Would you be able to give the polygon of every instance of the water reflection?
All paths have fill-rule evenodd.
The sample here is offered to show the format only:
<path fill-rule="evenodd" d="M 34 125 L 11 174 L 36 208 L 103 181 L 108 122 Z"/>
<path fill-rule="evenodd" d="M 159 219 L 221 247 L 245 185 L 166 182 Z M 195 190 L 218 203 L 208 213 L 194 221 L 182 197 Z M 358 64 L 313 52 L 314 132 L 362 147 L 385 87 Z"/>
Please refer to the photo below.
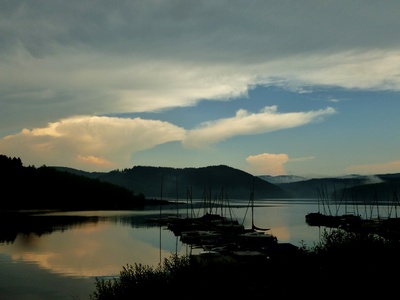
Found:
<path fill-rule="evenodd" d="M 5 273 L 13 274 L 13 282 L 7 281 L 0 282 L 1 299 L 32 299 L 32 295 L 43 294 L 45 289 L 50 295 L 60 289 L 56 286 L 48 286 L 52 280 L 62 280 L 66 278 L 86 280 L 86 284 L 74 291 L 80 295 L 79 299 L 86 299 L 88 289 L 94 291 L 94 277 L 102 277 L 117 276 L 124 265 L 138 263 L 155 266 L 174 253 L 185 254 L 192 250 L 164 227 L 148 221 L 161 215 L 159 210 L 155 209 L 146 211 L 92 211 L 37 214 L 31 219 L 24 219 L 25 223 L 18 223 L 20 217 L 11 219 L 0 233 L 0 269 Z M 294 204 L 282 202 L 257 204 L 254 217 L 257 226 L 270 228 L 272 233 L 277 236 L 279 242 L 288 242 L 297 245 L 303 240 L 310 245 L 318 239 L 318 228 L 308 226 L 304 219 L 307 212 L 315 210 L 315 203 Z M 251 219 L 245 202 L 232 203 L 231 214 L 247 228 L 251 226 Z M 174 207 L 162 210 L 163 216 L 180 214 L 184 216 L 189 212 L 183 204 L 178 210 Z M 40 283 L 33 285 L 24 283 L 30 275 Z M 36 299 L 63 299 L 60 295 L 49 297 L 40 296 Z M 14 295 L 25 285 L 26 290 L 23 297 Z M 74 290 L 75 283 L 69 282 L 68 289 Z M 202 209 L 198 207 L 195 214 L 201 215 Z M 41 280 L 48 277 L 53 279 L 46 282 Z M 71 299 L 70 295 L 64 295 L 65 299 Z M 10 298 L 2 296 L 12 294 Z M 15 272 L 18 267 L 19 273 Z"/>
<path fill-rule="evenodd" d="M 42 268 L 52 272 L 70 276 L 90 276 L 118 275 L 122 267 L 128 263 L 139 262 L 145 264 L 154 265 L 159 262 L 160 251 L 162 259 L 171 253 L 171 243 L 167 244 L 167 249 L 164 244 L 160 250 L 159 233 L 159 227 L 147 225 L 138 230 L 131 226 L 129 218 L 113 218 L 96 222 L 89 222 L 72 225 L 61 230 L 54 231 L 50 234 L 24 233 L 18 233 L 13 243 L 3 244 L 0 249 L 1 253 L 9 255 L 15 261 L 23 261 L 36 264 Z M 124 226 L 116 226 L 115 221 L 123 225 Z"/>
<path fill-rule="evenodd" d="M 40 268 L 36 264 L 12 260 L 6 255 L 0 254 L 0 298 L 3 300 L 28 300 L 37 299 L 46 300 L 55 299 L 60 300 L 83 299 L 89 299 L 89 295 L 94 291 L 94 278 L 86 277 L 61 276 Z"/>
<path fill-rule="evenodd" d="M 19 212 L 15 213 L 2 213 L 0 217 L 0 228 L 2 228 L 0 232 L 0 243 L 13 243 L 19 234 L 29 235 L 32 234 L 39 236 L 50 234 L 56 231 L 63 231 L 72 227 L 81 225 L 87 223 L 94 223 L 98 222 L 98 216 L 88 216 L 72 215 L 56 214 L 58 215 L 51 214 L 23 212 Z"/>

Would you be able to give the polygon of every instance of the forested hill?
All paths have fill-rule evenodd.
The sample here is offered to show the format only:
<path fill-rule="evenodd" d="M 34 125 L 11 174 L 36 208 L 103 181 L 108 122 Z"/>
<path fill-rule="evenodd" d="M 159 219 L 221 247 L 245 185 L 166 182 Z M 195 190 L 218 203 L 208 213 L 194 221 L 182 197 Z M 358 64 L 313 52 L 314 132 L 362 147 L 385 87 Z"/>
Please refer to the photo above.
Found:
<path fill-rule="evenodd" d="M 400 190 L 400 173 L 365 176 L 352 175 L 346 178 L 315 178 L 311 179 L 292 177 L 288 178 L 265 176 L 254 176 L 241 170 L 224 165 L 195 168 L 182 168 L 137 166 L 127 169 L 108 172 L 90 172 L 59 166 L 34 168 L 30 166 L 24 167 L 21 159 L 0 155 L 0 170 L 2 174 L 1 184 L 2 194 L 2 208 L 90 209 L 122 209 L 141 206 L 148 200 L 160 199 L 167 200 L 198 199 L 222 197 L 229 199 L 249 199 L 254 187 L 254 199 L 275 199 L 328 197 L 332 199 L 341 198 L 344 194 L 347 199 L 354 199 L 381 198 L 389 200 L 395 197 Z"/>
<path fill-rule="evenodd" d="M 197 168 L 181 168 L 136 166 L 130 169 L 112 171 L 108 173 L 88 172 L 62 167 L 56 168 L 62 170 L 108 182 L 125 187 L 136 194 L 143 193 L 146 197 L 172 199 L 186 199 L 190 191 L 192 198 L 202 199 L 206 197 L 219 197 L 223 192 L 228 199 L 248 199 L 252 190 L 254 181 L 255 199 L 322 198 L 328 198 L 334 200 L 369 200 L 377 197 L 384 200 L 391 200 L 400 190 L 400 173 L 390 174 L 379 174 L 366 176 L 360 175 L 353 175 L 345 177 L 319 178 L 313 178 L 309 179 L 296 176 L 254 176 L 243 171 L 222 165 Z"/>
<path fill-rule="evenodd" d="M 249 199 L 254 186 L 254 194 L 256 199 L 275 198 L 290 198 L 291 194 L 282 188 L 268 182 L 243 171 L 224 165 L 223 165 L 196 168 L 180 168 L 160 167 L 138 166 L 120 171 L 112 171 L 108 173 L 90 173 L 86 175 L 101 180 L 125 187 L 136 194 L 141 193 L 150 198 L 176 199 L 181 200 L 190 197 L 193 199 L 202 199 L 205 197 L 222 197 L 230 199 Z M 59 171 L 67 169 L 58 167 Z M 70 172 L 74 171 L 69 169 Z"/>
<path fill-rule="evenodd" d="M 143 206 L 144 199 L 143 195 L 133 195 L 131 191 L 120 186 L 115 185 L 95 179 L 66 172 L 59 171 L 54 168 L 44 166 L 37 168 L 30 166 L 24 167 L 20 158 L 11 158 L 0 154 L 1 188 L 1 203 L 0 210 L 41 209 L 56 209 L 73 210 L 100 209 L 104 210 L 117 209 L 129 209 Z"/>

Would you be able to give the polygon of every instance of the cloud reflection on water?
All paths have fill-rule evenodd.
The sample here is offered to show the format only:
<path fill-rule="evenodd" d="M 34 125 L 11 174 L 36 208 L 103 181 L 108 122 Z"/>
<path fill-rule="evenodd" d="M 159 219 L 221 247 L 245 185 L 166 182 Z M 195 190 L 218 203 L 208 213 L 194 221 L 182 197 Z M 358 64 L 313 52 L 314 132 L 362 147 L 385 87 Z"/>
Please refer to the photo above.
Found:
<path fill-rule="evenodd" d="M 118 275 L 124 265 L 138 263 L 153 265 L 159 263 L 160 251 L 154 240 L 149 242 L 143 239 L 143 237 L 136 233 L 134 228 L 127 226 L 116 226 L 109 222 L 102 222 L 98 223 L 88 223 L 81 227 L 73 228 L 68 230 L 55 232 L 49 235 L 38 236 L 34 234 L 24 235 L 19 235 L 13 244 L 4 245 L 0 249 L 2 253 L 10 255 L 14 261 L 23 261 L 36 264 L 43 268 L 55 273 L 77 276 L 89 276 Z M 159 228 L 151 228 L 144 231 L 148 237 L 154 237 L 155 231 Z M 162 250 L 162 257 L 168 256 L 170 251 Z"/>

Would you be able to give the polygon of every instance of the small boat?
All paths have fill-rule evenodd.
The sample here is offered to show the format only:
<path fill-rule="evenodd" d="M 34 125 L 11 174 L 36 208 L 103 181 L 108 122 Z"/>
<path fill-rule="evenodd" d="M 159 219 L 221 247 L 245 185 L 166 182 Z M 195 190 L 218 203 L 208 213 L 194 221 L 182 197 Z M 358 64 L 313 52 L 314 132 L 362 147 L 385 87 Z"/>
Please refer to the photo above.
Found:
<path fill-rule="evenodd" d="M 238 244 L 244 247 L 258 247 L 262 249 L 266 247 L 270 247 L 275 245 L 279 242 L 276 236 L 272 234 L 264 232 L 256 231 L 251 231 L 245 232 L 237 235 L 235 240 L 237 244 Z"/>
<path fill-rule="evenodd" d="M 307 224 L 311 226 L 323 226 L 327 227 L 336 228 L 340 225 L 341 225 L 341 221 L 340 216 L 326 215 L 319 212 L 312 212 L 314 213 L 310 213 L 306 214 L 305 219 Z"/>
<path fill-rule="evenodd" d="M 172 231 L 176 236 L 180 236 L 183 232 L 199 230 L 202 231 L 217 231 L 222 232 L 241 231 L 244 227 L 237 222 L 237 220 L 232 220 L 218 214 L 207 213 L 200 217 L 189 218 L 183 218 L 172 220 L 167 224 L 168 229 Z"/>
<path fill-rule="evenodd" d="M 207 241 L 211 241 L 215 242 L 215 240 L 219 240 L 221 237 L 221 233 L 216 231 L 200 230 L 194 230 L 190 231 L 185 231 L 181 233 L 180 239 L 183 243 L 190 244 L 196 244 L 200 245 L 206 242 Z"/>

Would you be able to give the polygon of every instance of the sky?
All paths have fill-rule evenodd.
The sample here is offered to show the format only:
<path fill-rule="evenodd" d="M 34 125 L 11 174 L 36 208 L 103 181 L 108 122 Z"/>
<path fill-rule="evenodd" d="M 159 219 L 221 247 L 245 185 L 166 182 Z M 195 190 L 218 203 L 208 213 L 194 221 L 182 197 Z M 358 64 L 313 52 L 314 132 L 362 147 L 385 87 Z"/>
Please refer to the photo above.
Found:
<path fill-rule="evenodd" d="M 367 175 L 400 172 L 400 18 L 400 0 L 329 1 L 299 0 L 294 1 L 156 0 L 135 1 L 41 0 L 0 0 L 0 154 L 20 158 L 25 166 L 63 166 L 91 172 L 106 172 L 141 166 L 182 168 L 226 165 L 256 175 L 293 175 L 309 177 L 329 177 L 356 174 Z"/>

